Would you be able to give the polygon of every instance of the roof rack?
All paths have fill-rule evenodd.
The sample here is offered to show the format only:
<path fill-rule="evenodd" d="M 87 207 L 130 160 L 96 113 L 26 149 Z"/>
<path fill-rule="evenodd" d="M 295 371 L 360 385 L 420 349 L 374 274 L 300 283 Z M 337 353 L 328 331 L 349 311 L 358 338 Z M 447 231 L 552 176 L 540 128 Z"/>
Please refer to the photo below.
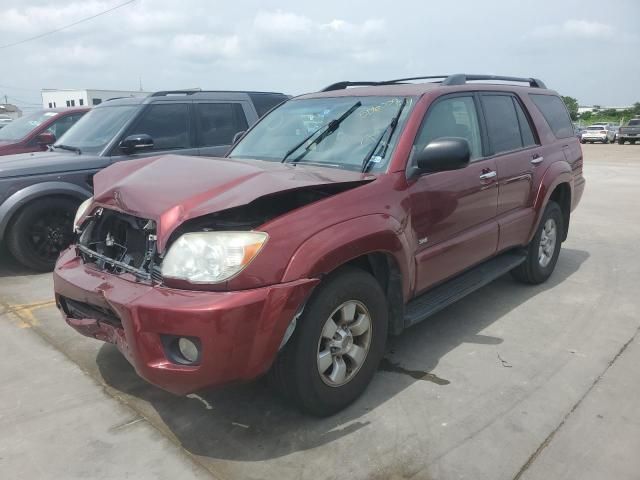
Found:
<path fill-rule="evenodd" d="M 345 89 L 352 86 L 375 86 L 400 84 L 416 80 L 433 80 L 442 79 L 437 82 L 448 86 L 463 85 L 470 81 L 478 81 L 489 80 L 528 83 L 530 87 L 547 89 L 546 85 L 540 80 L 535 78 L 515 77 L 478 74 L 452 74 L 448 75 L 436 75 L 411 77 L 382 81 L 343 81 L 332 84 L 321 90 L 323 92 Z"/>

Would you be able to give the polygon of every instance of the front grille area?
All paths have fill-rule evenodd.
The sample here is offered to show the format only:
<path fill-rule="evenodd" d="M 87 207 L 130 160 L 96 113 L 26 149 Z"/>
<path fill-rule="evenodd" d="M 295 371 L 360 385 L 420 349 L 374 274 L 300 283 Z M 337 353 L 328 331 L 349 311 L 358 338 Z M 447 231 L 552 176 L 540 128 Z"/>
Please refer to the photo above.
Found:
<path fill-rule="evenodd" d="M 100 307 L 61 296 L 57 299 L 60 305 L 68 317 L 76 319 L 94 319 L 100 322 L 106 323 L 115 327 L 120 327 L 122 326 L 120 318 L 110 309 Z"/>
<path fill-rule="evenodd" d="M 94 264 L 97 268 L 114 274 L 131 273 L 140 279 L 151 280 L 156 256 L 156 225 L 153 221 L 106 209 L 99 208 L 84 224 L 78 243 L 78 253 L 86 263 Z"/>

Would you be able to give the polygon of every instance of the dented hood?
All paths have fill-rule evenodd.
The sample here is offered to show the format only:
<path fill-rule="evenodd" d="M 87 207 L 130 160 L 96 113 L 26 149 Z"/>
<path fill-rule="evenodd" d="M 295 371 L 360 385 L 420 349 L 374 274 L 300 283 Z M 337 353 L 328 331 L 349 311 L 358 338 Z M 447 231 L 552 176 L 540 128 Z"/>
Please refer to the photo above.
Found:
<path fill-rule="evenodd" d="M 120 162 L 98 173 L 94 179 L 94 196 L 96 204 L 157 221 L 158 247 L 162 251 L 171 232 L 183 222 L 192 218 L 247 204 L 261 197 L 283 191 L 328 184 L 366 182 L 374 179 L 374 175 L 332 168 L 287 164 L 265 161 L 171 155 Z"/>

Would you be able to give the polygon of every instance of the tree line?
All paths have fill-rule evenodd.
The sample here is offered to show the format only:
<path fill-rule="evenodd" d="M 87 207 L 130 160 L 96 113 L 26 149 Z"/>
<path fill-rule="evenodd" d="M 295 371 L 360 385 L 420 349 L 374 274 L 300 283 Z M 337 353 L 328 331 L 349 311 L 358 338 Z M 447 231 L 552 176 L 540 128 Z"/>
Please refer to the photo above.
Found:
<path fill-rule="evenodd" d="M 625 122 L 634 117 L 640 117 L 640 102 L 635 102 L 632 107 L 621 111 L 616 110 L 611 108 L 607 109 L 600 109 L 599 105 L 594 105 L 594 112 L 589 111 L 579 114 L 578 109 L 579 105 L 577 99 L 569 96 L 561 96 L 568 110 L 573 121 L 583 121 L 591 123 L 605 122 L 610 123 L 616 123 Z"/>

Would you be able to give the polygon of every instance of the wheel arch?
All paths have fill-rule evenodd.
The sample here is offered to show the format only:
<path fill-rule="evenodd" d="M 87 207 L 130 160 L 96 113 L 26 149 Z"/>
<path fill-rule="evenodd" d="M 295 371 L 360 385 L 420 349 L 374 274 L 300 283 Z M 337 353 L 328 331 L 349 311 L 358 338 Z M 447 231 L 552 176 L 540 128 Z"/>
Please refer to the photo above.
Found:
<path fill-rule="evenodd" d="M 0 206 L 0 242 L 4 239 L 5 235 L 17 213 L 34 201 L 46 197 L 70 198 L 80 202 L 91 196 L 91 192 L 77 185 L 65 182 L 45 182 L 28 186 L 15 192 L 4 201 Z"/>
<path fill-rule="evenodd" d="M 297 250 L 285 272 L 283 281 L 290 281 L 299 278 L 322 278 L 335 272 L 345 266 L 353 266 L 367 271 L 377 280 L 386 295 L 389 309 L 389 332 L 393 334 L 401 333 L 403 327 L 404 305 L 413 286 L 411 281 L 414 277 L 414 265 L 409 255 L 410 249 L 397 221 L 387 215 L 369 215 L 335 225 L 318 233 L 306 242 Z"/>
<path fill-rule="evenodd" d="M 562 211 L 565 225 L 562 234 L 562 241 L 566 240 L 569 226 L 571 206 L 571 201 L 573 193 L 573 177 L 570 165 L 566 162 L 554 162 L 545 173 L 538 189 L 534 204 L 535 218 L 530 232 L 527 241 L 530 242 L 534 236 L 538 228 L 546 207 L 551 200 L 555 201 L 559 204 Z"/>

